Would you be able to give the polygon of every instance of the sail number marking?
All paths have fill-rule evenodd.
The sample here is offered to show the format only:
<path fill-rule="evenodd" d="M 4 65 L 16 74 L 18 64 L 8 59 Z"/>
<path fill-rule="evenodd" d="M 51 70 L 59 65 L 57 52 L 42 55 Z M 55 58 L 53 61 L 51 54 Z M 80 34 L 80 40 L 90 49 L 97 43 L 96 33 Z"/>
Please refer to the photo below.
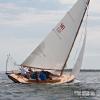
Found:
<path fill-rule="evenodd" d="M 65 26 L 62 22 L 60 25 L 56 30 L 59 34 L 60 33 L 65 29 Z"/>

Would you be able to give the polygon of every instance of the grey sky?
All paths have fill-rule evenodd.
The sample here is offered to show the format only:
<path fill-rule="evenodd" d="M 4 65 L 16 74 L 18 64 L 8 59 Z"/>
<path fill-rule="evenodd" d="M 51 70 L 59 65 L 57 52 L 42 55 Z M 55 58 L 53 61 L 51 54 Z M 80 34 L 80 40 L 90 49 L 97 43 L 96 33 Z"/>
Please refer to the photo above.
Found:
<path fill-rule="evenodd" d="M 6 59 L 6 55 L 10 52 L 10 53 L 14 58 L 19 64 L 30 54 L 33 49 L 50 31 L 60 20 L 65 14 L 72 6 L 77 0 L 0 0 L 0 47 L 0 70 L 4 70 L 5 63 Z M 100 0 L 91 0 L 89 12 L 88 23 L 88 31 L 86 48 L 85 53 L 85 58 L 83 62 L 83 67 L 81 68 L 96 68 L 100 69 L 100 60 L 99 62 L 100 56 L 100 12 L 100 8 L 99 3 L 100 5 Z"/>

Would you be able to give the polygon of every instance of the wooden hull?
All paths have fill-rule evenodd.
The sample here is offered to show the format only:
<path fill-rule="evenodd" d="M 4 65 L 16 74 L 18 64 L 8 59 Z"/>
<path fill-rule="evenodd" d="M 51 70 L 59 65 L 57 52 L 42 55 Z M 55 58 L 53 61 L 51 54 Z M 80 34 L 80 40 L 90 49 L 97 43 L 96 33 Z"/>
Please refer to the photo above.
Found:
<path fill-rule="evenodd" d="M 51 79 L 43 80 L 34 80 L 28 79 L 21 75 L 22 74 L 9 73 L 7 74 L 8 78 L 10 78 L 13 82 L 17 83 L 30 84 L 37 83 L 42 84 L 40 83 L 49 84 L 58 84 L 69 83 L 73 81 L 74 81 L 75 77 L 72 75 L 64 75 L 60 77 L 52 77 L 52 81 Z"/>

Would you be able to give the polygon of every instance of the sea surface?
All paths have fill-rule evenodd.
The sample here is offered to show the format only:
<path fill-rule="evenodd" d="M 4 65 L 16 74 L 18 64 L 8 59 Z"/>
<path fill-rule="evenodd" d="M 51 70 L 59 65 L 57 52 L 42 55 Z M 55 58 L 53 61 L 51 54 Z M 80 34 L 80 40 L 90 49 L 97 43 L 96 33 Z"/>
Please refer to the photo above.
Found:
<path fill-rule="evenodd" d="M 9 79 L 8 78 L 4 73 L 0 73 L 0 100 L 100 100 L 100 72 L 98 71 L 92 72 L 94 71 L 90 72 L 85 71 L 87 72 L 80 72 L 79 78 L 78 78 L 80 81 L 80 83 L 68 85 L 69 84 L 56 85 L 34 84 L 28 85 L 30 84 L 25 85 L 27 84 L 20 84 L 14 83 Z M 86 89 L 90 90 L 94 89 L 96 94 L 92 93 L 91 94 L 90 96 L 87 90 L 86 94 L 83 90 L 83 95 L 81 95 L 80 90 L 81 89 Z"/>

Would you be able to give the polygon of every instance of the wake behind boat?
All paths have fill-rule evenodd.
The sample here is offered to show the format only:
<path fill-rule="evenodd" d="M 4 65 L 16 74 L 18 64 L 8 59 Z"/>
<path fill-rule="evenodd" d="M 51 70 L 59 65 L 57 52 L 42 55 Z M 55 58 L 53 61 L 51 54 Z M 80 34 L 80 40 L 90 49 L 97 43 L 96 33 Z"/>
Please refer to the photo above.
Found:
<path fill-rule="evenodd" d="M 71 73 L 64 73 L 64 70 L 67 64 L 69 59 L 76 40 L 82 23 L 86 12 L 89 4 L 90 0 L 78 0 L 74 6 L 71 9 L 64 17 L 56 26 L 48 35 L 37 47 L 26 59 L 20 66 L 23 69 L 17 72 L 12 71 L 10 72 L 7 71 L 6 73 L 11 80 L 18 83 L 26 83 L 24 84 L 31 83 L 50 83 L 55 84 L 70 83 L 75 80 L 77 76 L 79 73 L 82 63 L 83 55 L 85 46 L 86 38 L 86 33 L 83 37 L 80 51 L 73 69 Z M 23 74 L 22 70 L 23 70 L 26 69 L 28 70 Z M 30 68 L 31 72 L 29 70 Z"/>

